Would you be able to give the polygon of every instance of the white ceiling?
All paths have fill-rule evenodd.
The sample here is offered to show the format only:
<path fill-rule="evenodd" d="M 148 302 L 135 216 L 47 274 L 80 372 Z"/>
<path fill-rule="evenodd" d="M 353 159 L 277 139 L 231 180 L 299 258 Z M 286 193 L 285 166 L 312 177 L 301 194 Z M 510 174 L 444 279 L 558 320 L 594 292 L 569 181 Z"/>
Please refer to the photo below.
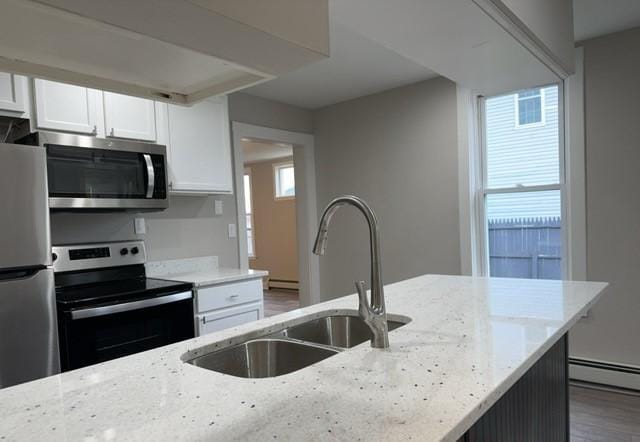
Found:
<path fill-rule="evenodd" d="M 277 159 L 291 157 L 293 154 L 293 148 L 291 145 L 279 143 L 272 143 L 242 139 L 242 146 L 245 164 L 250 163 Z"/>
<path fill-rule="evenodd" d="M 283 75 L 271 81 L 246 89 L 247 93 L 305 108 L 313 109 L 423 80 L 437 76 L 434 72 L 355 32 L 331 18 L 330 25 L 331 53 L 330 58 L 306 66 L 294 72 Z"/>
<path fill-rule="evenodd" d="M 573 0 L 574 12 L 574 28 L 575 40 L 579 41 L 640 26 L 640 0 Z"/>
<path fill-rule="evenodd" d="M 330 0 L 330 23 L 331 55 L 328 59 L 317 62 L 293 72 L 281 76 L 271 81 L 246 89 L 246 93 L 310 109 L 315 109 L 332 104 L 427 79 L 437 77 L 436 73 L 353 30 L 344 16 L 336 17 L 340 0 Z M 587 39 L 635 27 L 640 25 L 640 0 L 574 0 L 574 28 L 576 41 Z"/>

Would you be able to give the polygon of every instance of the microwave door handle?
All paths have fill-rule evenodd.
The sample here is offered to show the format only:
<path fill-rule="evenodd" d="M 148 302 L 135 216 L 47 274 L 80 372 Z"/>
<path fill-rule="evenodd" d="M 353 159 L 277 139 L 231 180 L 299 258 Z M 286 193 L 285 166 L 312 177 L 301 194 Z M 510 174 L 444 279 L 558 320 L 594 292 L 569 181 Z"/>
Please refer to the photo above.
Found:
<path fill-rule="evenodd" d="M 147 172 L 147 187 L 146 198 L 152 198 L 153 196 L 155 184 L 155 173 L 151 157 L 149 154 L 143 154 L 144 159 L 146 164 Z"/>
<path fill-rule="evenodd" d="M 125 312 L 147 308 L 167 304 L 192 298 L 192 292 L 184 292 L 155 298 L 136 301 L 120 304 L 90 308 L 79 309 L 71 311 L 71 319 L 73 320 L 90 318 Z"/>

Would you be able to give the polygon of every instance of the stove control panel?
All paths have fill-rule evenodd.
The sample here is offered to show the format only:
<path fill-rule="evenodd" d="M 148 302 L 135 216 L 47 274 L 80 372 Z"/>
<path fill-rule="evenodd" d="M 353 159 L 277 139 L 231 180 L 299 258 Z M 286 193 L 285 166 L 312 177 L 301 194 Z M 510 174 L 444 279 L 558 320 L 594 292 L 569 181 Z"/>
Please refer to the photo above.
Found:
<path fill-rule="evenodd" d="M 143 241 L 124 241 L 119 242 L 92 244 L 81 244 L 52 246 L 53 267 L 55 272 L 62 272 L 95 269 L 138 264 L 144 264 L 146 261 L 146 253 Z"/>

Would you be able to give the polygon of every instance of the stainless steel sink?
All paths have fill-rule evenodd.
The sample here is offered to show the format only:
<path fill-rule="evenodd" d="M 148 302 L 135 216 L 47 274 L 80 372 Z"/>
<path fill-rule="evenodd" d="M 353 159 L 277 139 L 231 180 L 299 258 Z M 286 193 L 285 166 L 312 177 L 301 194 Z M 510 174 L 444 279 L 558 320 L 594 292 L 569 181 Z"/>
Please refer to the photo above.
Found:
<path fill-rule="evenodd" d="M 359 316 L 347 315 L 332 315 L 307 322 L 287 328 L 273 335 L 335 347 L 346 348 L 350 348 L 370 340 L 372 336 L 372 332 L 366 324 Z M 389 331 L 396 329 L 408 323 L 389 319 L 387 322 Z"/>
<path fill-rule="evenodd" d="M 336 354 L 338 350 L 297 342 L 279 339 L 256 339 L 195 358 L 186 362 L 193 365 L 233 376 L 247 378 L 261 378 L 278 376 L 293 372 Z"/>
<path fill-rule="evenodd" d="M 205 354 L 196 356 L 199 351 L 183 356 L 183 361 L 195 366 L 242 378 L 261 378 L 274 377 L 294 372 L 318 362 L 345 350 L 370 340 L 372 336 L 371 330 L 355 311 L 347 311 L 341 314 L 332 314 L 326 311 L 324 316 L 284 328 L 276 332 L 272 329 L 260 334 L 253 334 L 246 336 L 246 340 L 234 345 Z M 396 316 L 388 322 L 388 330 L 392 331 L 410 322 L 410 318 Z"/>

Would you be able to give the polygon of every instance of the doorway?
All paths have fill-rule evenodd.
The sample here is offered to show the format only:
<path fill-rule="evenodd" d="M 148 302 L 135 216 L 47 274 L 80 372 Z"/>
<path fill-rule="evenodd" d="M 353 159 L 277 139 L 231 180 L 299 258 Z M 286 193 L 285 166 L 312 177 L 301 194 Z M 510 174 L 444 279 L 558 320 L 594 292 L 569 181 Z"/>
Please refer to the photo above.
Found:
<path fill-rule="evenodd" d="M 265 311 L 274 314 L 319 302 L 319 258 L 311 253 L 317 227 L 317 216 L 315 182 L 314 148 L 312 135 L 232 122 L 233 150 L 235 170 L 235 183 L 238 214 L 238 232 L 239 264 L 241 268 L 257 268 L 269 270 L 270 275 L 265 284 Z"/>
<path fill-rule="evenodd" d="M 299 308 L 299 287 L 296 226 L 296 210 L 295 167 L 293 155 L 293 148 L 292 144 L 242 138 L 241 143 L 244 159 L 243 167 L 244 171 L 243 182 L 247 245 L 247 251 L 250 269 L 269 271 L 269 275 L 263 279 L 265 316 L 270 316 Z"/>

